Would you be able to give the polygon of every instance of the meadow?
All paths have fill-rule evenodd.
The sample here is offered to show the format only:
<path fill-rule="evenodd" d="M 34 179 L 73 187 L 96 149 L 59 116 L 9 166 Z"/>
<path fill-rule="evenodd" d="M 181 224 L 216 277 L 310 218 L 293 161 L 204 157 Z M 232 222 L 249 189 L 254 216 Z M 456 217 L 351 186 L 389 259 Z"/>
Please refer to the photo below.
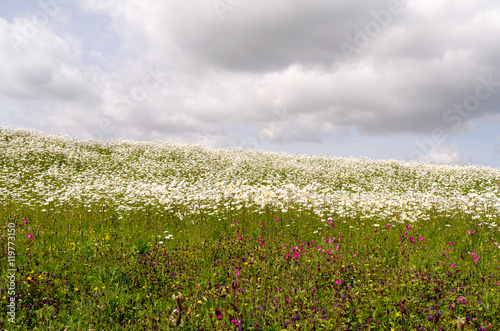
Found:
<path fill-rule="evenodd" d="M 0 240 L 4 253 L 0 282 L 1 330 L 405 330 L 500 330 L 500 169 L 474 166 L 443 166 L 410 162 L 285 154 L 239 149 L 214 149 L 201 146 L 119 140 L 107 144 L 93 140 L 79 141 L 68 136 L 47 135 L 38 131 L 0 127 L 0 218 L 3 222 Z M 15 319 L 11 315 L 10 302 L 15 302 Z"/>

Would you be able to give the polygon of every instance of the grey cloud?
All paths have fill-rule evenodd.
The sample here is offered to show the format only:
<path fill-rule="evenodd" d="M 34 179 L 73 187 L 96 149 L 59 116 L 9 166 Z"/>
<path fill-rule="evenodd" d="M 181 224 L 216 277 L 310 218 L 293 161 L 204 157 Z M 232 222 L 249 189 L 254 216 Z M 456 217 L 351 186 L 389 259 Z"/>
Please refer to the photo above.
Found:
<path fill-rule="evenodd" d="M 112 53 L 98 52 L 100 69 L 83 63 L 81 45 L 77 38 L 59 37 L 46 28 L 31 44 L 27 54 L 18 56 L 2 47 L 0 51 L 0 69 L 5 79 L 0 82 L 0 94 L 7 98 L 51 103 L 59 114 L 76 118 L 86 109 L 88 118 L 69 122 L 65 125 L 81 126 L 82 131 L 98 128 L 101 118 L 112 118 L 115 129 L 104 135 L 113 138 L 123 135 L 133 137 L 179 137 L 201 141 L 206 137 L 211 141 L 243 139 L 226 128 L 232 124 L 257 133 L 264 129 L 272 130 L 272 143 L 309 142 L 323 141 L 330 135 L 345 135 L 355 131 L 366 137 L 378 136 L 389 137 L 400 135 L 427 136 L 439 127 L 450 135 L 473 129 L 476 124 L 500 116 L 500 86 L 496 86 L 474 111 L 459 113 L 452 107 L 475 95 L 479 77 L 492 75 L 494 82 L 500 82 L 500 47 L 496 39 L 500 31 L 498 23 L 500 5 L 495 1 L 462 2 L 438 2 L 405 0 L 401 14 L 391 16 L 389 22 L 372 36 L 367 28 L 382 23 L 373 15 L 387 9 L 390 0 L 336 2 L 324 0 L 298 1 L 243 1 L 221 19 L 210 0 L 179 1 L 81 0 L 79 9 L 103 16 L 112 21 L 109 26 L 122 41 Z M 115 106 L 130 97 L 131 89 L 141 85 L 148 69 L 162 63 L 171 66 L 170 74 L 122 119 L 114 118 Z M 0 19 L 0 42 L 5 45 L 4 27 L 9 23 Z M 356 48 L 347 57 L 342 42 Z M 78 108 L 74 115 L 67 111 L 68 104 Z M 276 115 L 276 109 L 286 109 L 286 116 Z M 364 37 L 366 45 L 358 44 Z"/>

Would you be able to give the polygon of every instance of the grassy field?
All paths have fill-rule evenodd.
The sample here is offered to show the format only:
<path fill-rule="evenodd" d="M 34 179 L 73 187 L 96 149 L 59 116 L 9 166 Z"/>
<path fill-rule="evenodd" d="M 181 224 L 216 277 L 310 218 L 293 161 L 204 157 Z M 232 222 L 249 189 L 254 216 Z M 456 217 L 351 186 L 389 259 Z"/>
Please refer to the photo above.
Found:
<path fill-rule="evenodd" d="M 2 309 L 1 330 L 405 330 L 500 330 L 500 234 L 497 224 L 500 219 L 500 169 L 466 166 L 441 166 L 415 163 L 283 154 L 235 149 L 211 149 L 198 146 L 118 141 L 108 144 L 0 127 L 0 196 L 3 227 L 0 238 L 4 253 L 0 294 Z"/>

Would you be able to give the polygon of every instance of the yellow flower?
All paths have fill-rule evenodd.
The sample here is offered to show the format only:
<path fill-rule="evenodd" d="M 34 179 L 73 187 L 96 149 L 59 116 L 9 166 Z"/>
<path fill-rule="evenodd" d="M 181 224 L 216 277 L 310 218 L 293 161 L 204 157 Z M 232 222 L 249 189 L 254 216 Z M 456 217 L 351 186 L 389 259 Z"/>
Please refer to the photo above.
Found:
<path fill-rule="evenodd" d="M 399 311 L 397 314 L 396 312 L 396 317 L 399 317 L 400 315 Z"/>
<path fill-rule="evenodd" d="M 31 280 L 33 278 L 29 277 L 28 276 L 27 280 Z"/>
<path fill-rule="evenodd" d="M 202 304 L 202 301 L 200 300 L 197 302 L 200 304 Z"/>

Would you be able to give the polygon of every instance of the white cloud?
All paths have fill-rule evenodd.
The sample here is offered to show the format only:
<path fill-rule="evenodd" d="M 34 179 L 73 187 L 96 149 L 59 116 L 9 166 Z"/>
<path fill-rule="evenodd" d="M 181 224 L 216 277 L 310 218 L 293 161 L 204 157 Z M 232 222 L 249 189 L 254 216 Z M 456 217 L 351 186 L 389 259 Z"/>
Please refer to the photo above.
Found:
<path fill-rule="evenodd" d="M 122 136 L 135 139 L 174 139 L 213 142 L 246 140 L 230 129 L 232 126 L 255 137 L 265 129 L 272 143 L 323 142 L 332 136 L 346 135 L 354 131 L 369 139 L 374 136 L 393 137 L 397 135 L 429 134 L 439 127 L 450 135 L 474 129 L 473 124 L 500 115 L 500 92 L 494 93 L 481 103 L 479 109 L 462 116 L 458 128 L 443 120 L 443 113 L 475 92 L 479 77 L 491 75 L 495 81 L 500 81 L 500 48 L 494 37 L 500 32 L 500 3 L 488 2 L 403 1 L 403 12 L 391 16 L 390 23 L 347 60 L 339 46 L 343 42 L 354 44 L 360 30 L 377 21 L 374 15 L 388 8 L 389 0 L 354 0 L 348 3 L 313 0 L 307 2 L 265 1 L 244 1 L 225 14 L 223 22 L 210 1 L 151 0 L 143 3 L 131 0 L 81 0 L 64 17 L 38 29 L 35 37 L 22 44 L 19 51 L 12 47 L 12 36 L 23 29 L 20 16 L 9 22 L 0 18 L 0 102 L 6 105 L 16 99 L 19 105 L 12 117 L 19 125 L 30 125 L 45 130 L 63 129 L 81 137 L 93 132 L 97 138 L 116 138 Z M 74 17 L 84 17 L 83 21 L 96 37 L 61 32 Z M 432 151 L 425 158 L 437 163 L 458 158 L 450 146 Z M 162 67 L 161 81 L 151 79 L 150 72 Z M 286 109 L 286 117 L 275 114 L 277 109 Z M 106 24 L 94 25 L 100 16 Z M 94 38 L 100 41 L 93 44 L 84 38 Z M 84 21 L 86 15 L 92 15 L 92 20 Z M 109 43 L 108 48 L 96 46 Z"/>
<path fill-rule="evenodd" d="M 453 143 L 449 146 L 442 144 L 437 144 L 426 154 L 417 158 L 416 161 L 431 163 L 442 164 L 464 164 L 471 163 L 472 160 L 463 156 L 459 149 L 458 144 Z"/>

